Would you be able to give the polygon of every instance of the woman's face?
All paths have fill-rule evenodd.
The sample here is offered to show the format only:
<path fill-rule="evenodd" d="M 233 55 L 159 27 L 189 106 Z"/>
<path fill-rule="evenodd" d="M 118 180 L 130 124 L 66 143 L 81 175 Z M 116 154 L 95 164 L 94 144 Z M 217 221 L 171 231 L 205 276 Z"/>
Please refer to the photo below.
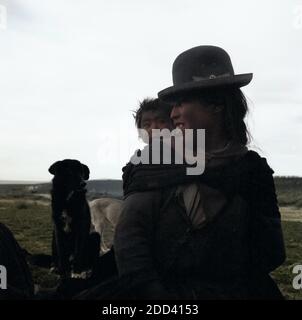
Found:
<path fill-rule="evenodd" d="M 175 104 L 171 112 L 171 118 L 173 122 L 175 128 L 179 128 L 183 131 L 186 129 L 205 129 L 211 131 L 217 124 L 217 107 L 211 106 L 206 105 L 197 100 L 193 100 L 189 101 L 183 101 L 179 103 Z"/>

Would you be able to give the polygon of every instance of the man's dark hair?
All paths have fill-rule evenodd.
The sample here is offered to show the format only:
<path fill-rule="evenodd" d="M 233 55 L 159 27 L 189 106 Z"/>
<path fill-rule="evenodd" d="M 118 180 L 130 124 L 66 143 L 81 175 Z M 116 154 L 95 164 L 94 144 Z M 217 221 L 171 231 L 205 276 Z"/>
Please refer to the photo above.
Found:
<path fill-rule="evenodd" d="M 139 103 L 139 107 L 133 114 L 137 128 L 140 129 L 141 127 L 141 121 L 143 113 L 148 111 L 157 112 L 167 116 L 169 119 L 172 108 L 172 106 L 162 101 L 157 98 L 156 99 L 150 98 L 145 98 L 144 100 Z"/>

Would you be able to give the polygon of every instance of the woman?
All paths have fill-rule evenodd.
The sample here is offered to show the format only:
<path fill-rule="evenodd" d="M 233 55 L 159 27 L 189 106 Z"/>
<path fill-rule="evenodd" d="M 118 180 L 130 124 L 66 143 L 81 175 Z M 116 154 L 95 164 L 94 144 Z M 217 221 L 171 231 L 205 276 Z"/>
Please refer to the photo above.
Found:
<path fill-rule="evenodd" d="M 121 216 L 116 231 L 114 244 L 116 261 L 120 278 L 125 280 L 133 298 L 156 299 L 278 299 L 282 296 L 276 285 L 268 274 L 282 264 L 285 258 L 285 252 L 279 212 L 272 175 L 273 171 L 268 165 L 265 158 L 260 157 L 256 152 L 248 150 L 249 135 L 244 120 L 248 110 L 246 99 L 239 88 L 251 82 L 252 74 L 235 75 L 230 58 L 223 49 L 212 46 L 199 46 L 186 51 L 177 57 L 173 66 L 173 79 L 174 85 L 160 92 L 159 98 L 174 105 L 171 114 L 174 125 L 182 130 L 189 129 L 205 129 L 205 171 L 197 176 L 186 174 L 187 165 L 128 165 L 124 170 L 124 187 L 125 199 Z"/>

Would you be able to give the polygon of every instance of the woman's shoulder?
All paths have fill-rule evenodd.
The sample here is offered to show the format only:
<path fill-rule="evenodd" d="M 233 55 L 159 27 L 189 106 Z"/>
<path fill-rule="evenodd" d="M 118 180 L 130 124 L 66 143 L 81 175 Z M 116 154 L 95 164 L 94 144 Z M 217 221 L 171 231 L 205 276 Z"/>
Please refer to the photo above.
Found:
<path fill-rule="evenodd" d="M 261 156 L 256 151 L 252 150 L 247 150 L 247 152 L 239 157 L 234 158 L 226 164 L 212 168 L 206 168 L 204 176 L 214 177 L 212 178 L 219 177 L 230 178 L 235 176 L 243 178 L 245 176 L 264 174 L 272 175 L 274 172 L 272 168 L 269 165 L 266 158 Z"/>
<path fill-rule="evenodd" d="M 270 166 L 266 158 L 262 156 L 257 152 L 253 150 L 248 150 L 244 156 L 239 160 L 240 164 L 243 169 L 245 168 L 254 173 L 266 173 L 271 175 L 275 172 L 274 171 Z"/>
<path fill-rule="evenodd" d="M 239 188 L 243 194 L 245 191 L 250 197 L 254 194 L 256 198 L 260 198 L 267 195 L 275 192 L 274 179 L 273 177 L 274 171 L 268 163 L 266 158 L 262 156 L 254 150 L 249 150 L 246 154 L 244 158 L 242 158 L 239 166 L 238 176 L 239 184 Z"/>
<path fill-rule="evenodd" d="M 268 164 L 266 158 L 259 155 L 256 151 L 248 150 L 245 154 L 224 166 L 206 171 L 200 178 L 201 181 L 215 188 L 220 189 L 227 195 L 231 196 L 238 193 L 243 194 L 247 194 L 266 189 L 273 189 L 274 186 L 273 177 L 274 172 Z"/>

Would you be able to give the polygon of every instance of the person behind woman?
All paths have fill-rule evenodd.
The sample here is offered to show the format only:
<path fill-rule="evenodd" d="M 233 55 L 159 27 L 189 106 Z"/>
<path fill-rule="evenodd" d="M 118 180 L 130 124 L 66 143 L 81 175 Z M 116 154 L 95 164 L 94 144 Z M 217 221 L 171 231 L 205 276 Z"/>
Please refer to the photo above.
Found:
<path fill-rule="evenodd" d="M 167 129 L 172 129 L 173 125 L 171 119 L 170 120 L 171 105 L 166 103 L 162 101 L 157 98 L 146 98 L 140 102 L 139 107 L 135 112 L 133 116 L 134 116 L 136 126 L 138 130 L 143 129 L 147 132 L 151 139 L 153 129 L 160 129 L 158 130 Z"/>
<path fill-rule="evenodd" d="M 248 106 L 244 95 L 240 88 L 251 81 L 253 74 L 243 74 L 235 75 L 229 55 L 223 49 L 213 46 L 199 46 L 186 51 L 177 57 L 173 66 L 173 86 L 159 92 L 159 98 L 174 105 L 170 114 L 175 126 L 182 130 L 189 129 L 205 129 L 205 171 L 200 175 L 186 175 L 187 165 L 131 165 L 124 180 L 124 190 L 125 198 L 121 215 L 116 230 L 114 242 L 116 260 L 120 279 L 127 279 L 127 285 L 134 299 L 278 299 L 283 297 L 269 274 L 285 261 L 285 250 L 272 170 L 265 159 L 256 152 L 248 149 L 249 135 L 244 119 L 248 110 Z"/>

